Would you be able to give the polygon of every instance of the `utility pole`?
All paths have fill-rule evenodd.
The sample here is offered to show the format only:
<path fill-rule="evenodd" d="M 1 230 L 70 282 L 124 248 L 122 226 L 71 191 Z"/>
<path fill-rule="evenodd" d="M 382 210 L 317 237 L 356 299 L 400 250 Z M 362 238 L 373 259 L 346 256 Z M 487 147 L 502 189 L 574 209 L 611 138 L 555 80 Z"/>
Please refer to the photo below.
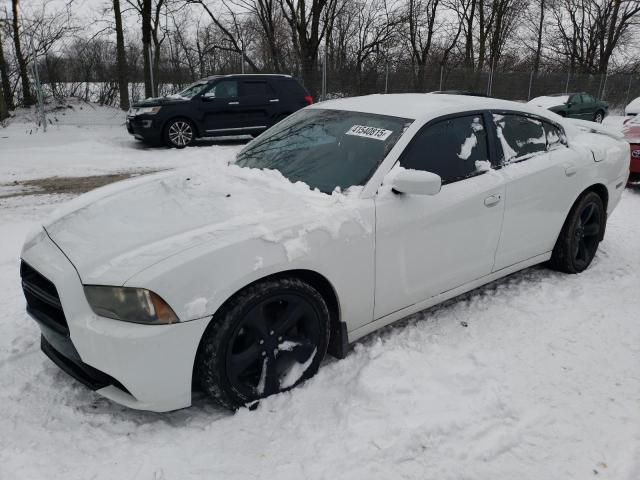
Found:
<path fill-rule="evenodd" d="M 154 71 L 153 73 L 154 67 L 152 57 L 152 50 L 151 43 L 149 43 L 148 52 L 149 69 L 151 86 L 151 95 L 152 97 L 156 97 L 156 91 L 154 77 Z"/>

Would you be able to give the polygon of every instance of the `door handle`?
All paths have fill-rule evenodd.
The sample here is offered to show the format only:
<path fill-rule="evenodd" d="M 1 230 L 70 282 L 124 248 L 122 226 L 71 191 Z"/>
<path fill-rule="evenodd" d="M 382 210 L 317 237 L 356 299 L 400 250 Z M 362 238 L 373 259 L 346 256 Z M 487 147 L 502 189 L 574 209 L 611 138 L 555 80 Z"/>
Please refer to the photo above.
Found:
<path fill-rule="evenodd" d="M 574 166 L 567 166 L 565 169 L 565 175 L 568 177 L 570 177 L 576 174 L 577 172 L 577 168 Z"/>
<path fill-rule="evenodd" d="M 269 101 L 272 103 L 276 103 L 279 102 L 279 99 L 270 99 Z"/>
<path fill-rule="evenodd" d="M 501 195 L 499 194 L 494 194 L 496 195 L 491 195 L 485 198 L 484 202 L 485 206 L 490 207 L 491 207 L 498 204 L 501 200 Z"/>
<path fill-rule="evenodd" d="M 228 105 L 239 105 L 239 102 L 237 101 L 231 101 L 233 102 L 229 102 Z"/>

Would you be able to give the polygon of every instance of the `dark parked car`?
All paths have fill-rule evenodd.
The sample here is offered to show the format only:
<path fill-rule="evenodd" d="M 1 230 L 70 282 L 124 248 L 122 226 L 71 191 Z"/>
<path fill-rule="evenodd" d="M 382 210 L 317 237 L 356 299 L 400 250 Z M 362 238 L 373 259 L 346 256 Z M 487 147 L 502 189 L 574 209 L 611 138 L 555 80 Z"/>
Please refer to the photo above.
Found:
<path fill-rule="evenodd" d="M 180 148 L 185 147 L 192 143 L 196 138 L 248 134 L 255 136 L 294 112 L 313 103 L 312 97 L 300 83 L 289 75 L 235 75 L 213 76 L 194 83 L 178 93 L 167 97 L 151 98 L 135 104 L 128 112 L 126 122 L 127 130 L 138 139 L 154 144 L 163 143 L 168 146 Z"/>
<path fill-rule="evenodd" d="M 548 109 L 564 117 L 582 119 L 601 123 L 608 112 L 608 103 L 597 99 L 593 96 L 583 91 L 578 93 L 554 94 L 535 98 L 528 102 L 529 104 Z"/>

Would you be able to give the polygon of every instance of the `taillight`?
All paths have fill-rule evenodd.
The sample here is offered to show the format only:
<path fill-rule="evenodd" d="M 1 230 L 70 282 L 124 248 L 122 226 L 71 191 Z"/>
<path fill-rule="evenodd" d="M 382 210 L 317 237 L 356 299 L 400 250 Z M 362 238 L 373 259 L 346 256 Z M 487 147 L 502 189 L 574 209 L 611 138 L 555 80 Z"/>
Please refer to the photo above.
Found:
<path fill-rule="evenodd" d="M 304 99 L 307 104 L 308 105 L 312 105 L 314 103 L 311 95 L 307 95 L 303 97 L 305 98 Z"/>

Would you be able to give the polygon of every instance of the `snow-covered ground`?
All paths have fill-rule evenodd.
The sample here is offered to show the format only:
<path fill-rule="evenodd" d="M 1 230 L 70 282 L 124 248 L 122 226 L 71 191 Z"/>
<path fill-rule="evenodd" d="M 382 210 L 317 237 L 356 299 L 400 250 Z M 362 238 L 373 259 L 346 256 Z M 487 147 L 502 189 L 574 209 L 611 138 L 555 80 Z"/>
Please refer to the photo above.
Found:
<path fill-rule="evenodd" d="M 25 313 L 18 272 L 20 248 L 26 232 L 70 195 L 31 195 L 0 198 L 0 306 L 3 329 L 0 338 L 0 479 L 147 479 L 151 480 L 226 479 L 505 479 L 558 480 L 595 478 L 639 480 L 640 472 L 640 191 L 627 190 L 609 224 L 607 235 L 591 268 L 579 276 L 562 275 L 540 267 L 529 269 L 413 317 L 363 340 L 343 361 L 328 361 L 315 378 L 293 391 L 263 401 L 256 411 L 242 410 L 234 414 L 220 410 L 198 395 L 192 408 L 163 415 L 128 410 L 98 396 L 64 374 L 39 351 L 39 329 Z M 209 142 L 183 151 L 143 148 L 124 131 L 120 112 L 86 106 L 58 121 L 45 135 L 18 121 L 0 132 L 0 184 L 51 176 L 81 176 L 171 168 L 233 154 L 240 142 Z"/>

